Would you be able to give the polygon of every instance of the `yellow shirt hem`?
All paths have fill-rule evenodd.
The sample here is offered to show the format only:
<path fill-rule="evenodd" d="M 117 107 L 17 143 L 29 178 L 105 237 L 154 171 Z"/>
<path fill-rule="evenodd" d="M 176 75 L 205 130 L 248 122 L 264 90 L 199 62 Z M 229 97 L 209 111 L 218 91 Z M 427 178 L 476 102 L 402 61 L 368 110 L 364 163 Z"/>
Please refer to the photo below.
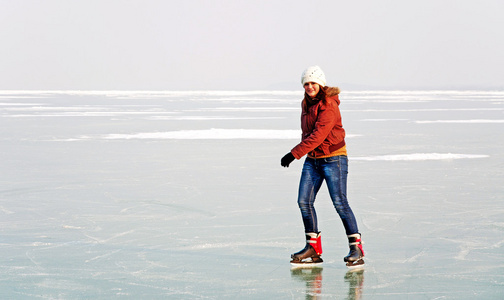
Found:
<path fill-rule="evenodd" d="M 347 152 L 346 145 L 344 145 L 344 146 L 337 150 L 327 155 L 314 157 L 310 155 L 307 156 L 315 159 L 326 158 L 337 156 L 347 156 Z"/>

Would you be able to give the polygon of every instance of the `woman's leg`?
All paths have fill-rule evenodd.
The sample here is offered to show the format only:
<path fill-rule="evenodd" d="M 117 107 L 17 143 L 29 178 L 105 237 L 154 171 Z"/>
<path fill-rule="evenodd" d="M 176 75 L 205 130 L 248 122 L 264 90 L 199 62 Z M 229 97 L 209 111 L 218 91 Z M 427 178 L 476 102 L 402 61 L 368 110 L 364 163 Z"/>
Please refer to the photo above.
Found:
<path fill-rule="evenodd" d="M 346 156 L 338 156 L 325 159 L 323 165 L 323 169 L 326 181 L 333 204 L 343 223 L 347 235 L 358 233 L 358 226 L 353 212 L 348 203 L 347 196 L 347 184 L 348 164 L 348 160 Z"/>
<path fill-rule="evenodd" d="M 317 215 L 314 206 L 316 195 L 320 188 L 324 178 L 318 173 L 319 169 L 315 160 L 310 158 L 306 158 L 301 175 L 298 197 L 298 205 L 300 209 L 306 233 L 318 233 Z"/>

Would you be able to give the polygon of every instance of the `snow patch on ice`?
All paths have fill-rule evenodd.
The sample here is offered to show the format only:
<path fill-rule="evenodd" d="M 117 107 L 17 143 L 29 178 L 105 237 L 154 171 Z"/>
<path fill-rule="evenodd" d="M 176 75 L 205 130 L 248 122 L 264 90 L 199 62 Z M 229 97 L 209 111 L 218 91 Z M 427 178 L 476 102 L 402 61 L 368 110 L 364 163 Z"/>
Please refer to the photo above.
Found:
<path fill-rule="evenodd" d="M 303 96 L 303 90 L 287 91 L 236 91 L 220 91 L 216 90 L 198 91 L 189 91 L 143 90 L 133 90 L 129 91 L 119 90 L 0 90 L 0 96 L 12 98 L 13 97 L 23 97 L 23 95 L 52 96 L 53 95 L 69 95 L 92 96 L 122 97 L 135 98 L 140 98 L 147 97 L 152 98 L 156 97 L 179 96 L 256 96 L 261 95 Z"/>
<path fill-rule="evenodd" d="M 465 111 L 500 111 L 504 110 L 503 108 L 429 108 L 427 109 L 345 109 L 342 111 L 349 112 L 444 112 Z"/>
<path fill-rule="evenodd" d="M 360 121 L 371 122 L 377 122 L 394 121 L 408 121 L 408 119 L 363 119 Z"/>
<path fill-rule="evenodd" d="M 362 157 L 353 157 L 352 160 L 369 161 L 413 161 L 436 160 L 443 160 L 464 159 L 483 158 L 490 157 L 487 155 L 461 154 L 442 153 L 415 153 L 411 154 L 389 155 L 374 156 Z"/>
<path fill-rule="evenodd" d="M 34 242 L 30 245 L 37 247 L 44 246 L 51 246 L 52 244 L 53 243 L 43 242 Z"/>
<path fill-rule="evenodd" d="M 21 106 L 36 106 L 43 105 L 45 104 L 37 103 L 2 103 L 4 102 L 0 103 L 0 106 L 4 107 L 5 106 L 16 106 L 14 107 Z M 0 98 L 4 98 L 2 97 L 0 96 Z"/>
<path fill-rule="evenodd" d="M 205 140 L 210 139 L 301 139 L 301 130 L 278 130 L 256 129 L 221 129 L 211 128 L 213 129 L 199 130 L 183 130 L 179 131 L 157 132 L 136 133 L 128 134 L 109 134 L 100 136 L 99 139 L 108 139 L 112 140 L 125 139 L 129 140 L 130 139 L 201 139 Z M 88 136 L 82 136 L 81 139 L 91 139 L 94 137 Z M 347 135 L 347 137 L 355 137 L 360 135 Z"/>
<path fill-rule="evenodd" d="M 167 114 L 171 114 L 174 112 L 144 111 L 101 111 L 85 111 L 81 112 L 75 111 L 65 111 L 59 112 L 55 111 L 41 114 L 40 113 L 34 114 L 18 114 L 4 115 L 1 117 L 16 118 L 32 118 L 30 117 L 38 118 L 42 117 L 46 118 L 51 117 L 110 117 L 129 116 L 133 116 L 154 115 L 161 114 L 165 115 Z"/>
<path fill-rule="evenodd" d="M 206 130 L 188 130 L 164 132 L 138 133 L 134 134 L 110 134 L 103 137 L 105 139 L 289 139 L 300 138 L 301 134 L 300 130 L 264 130 L 242 129 L 210 129 Z"/>
<path fill-rule="evenodd" d="M 430 120 L 420 121 L 415 121 L 415 122 L 420 124 L 439 123 L 455 123 L 459 124 L 463 123 L 468 124 L 480 124 L 499 123 L 504 123 L 504 120 L 484 119 L 475 119 L 471 120 L 434 120 L 428 121 Z"/>
<path fill-rule="evenodd" d="M 206 109 L 204 110 L 211 111 L 269 111 L 267 112 L 276 111 L 292 111 L 292 110 L 296 111 L 301 109 L 297 107 L 218 107 L 216 108 L 212 108 Z"/>
<path fill-rule="evenodd" d="M 10 210 L 5 208 L 6 207 L 0 206 L 0 211 L 6 214 L 14 214 L 14 212 Z"/>
<path fill-rule="evenodd" d="M 77 226 L 67 225 L 63 225 L 62 228 L 69 229 L 83 229 L 83 227 Z"/>
<path fill-rule="evenodd" d="M 149 117 L 146 119 L 153 120 L 181 120 L 196 121 L 217 120 L 264 120 L 285 119 L 282 117 L 233 117 L 213 116 L 152 116 L 154 117 Z"/>

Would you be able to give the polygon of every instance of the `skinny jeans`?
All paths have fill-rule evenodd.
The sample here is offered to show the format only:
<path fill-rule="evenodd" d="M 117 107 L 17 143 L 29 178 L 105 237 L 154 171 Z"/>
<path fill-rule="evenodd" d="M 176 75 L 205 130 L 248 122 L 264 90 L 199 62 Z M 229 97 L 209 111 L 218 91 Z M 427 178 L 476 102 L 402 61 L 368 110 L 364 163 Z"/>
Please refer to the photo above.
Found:
<path fill-rule="evenodd" d="M 358 233 L 358 226 L 354 214 L 347 201 L 347 186 L 348 160 L 347 156 L 334 156 L 334 157 L 315 159 L 307 157 L 304 163 L 299 186 L 298 203 L 301 213 L 306 233 L 313 232 L 318 233 L 317 217 L 314 205 L 317 194 L 324 180 L 325 180 L 334 206 L 344 226 L 347 235 Z"/>

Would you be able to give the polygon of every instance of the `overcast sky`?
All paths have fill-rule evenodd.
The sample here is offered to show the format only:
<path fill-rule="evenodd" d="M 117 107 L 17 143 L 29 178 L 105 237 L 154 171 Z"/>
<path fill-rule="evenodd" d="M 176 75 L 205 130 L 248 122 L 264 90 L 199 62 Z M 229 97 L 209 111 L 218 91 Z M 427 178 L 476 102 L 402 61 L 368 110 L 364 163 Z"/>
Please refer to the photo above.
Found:
<path fill-rule="evenodd" d="M 412 89 L 439 88 L 443 89 L 504 88 L 504 0 L 362 0 L 356 1 L 322 0 L 318 1 L 278 0 L 255 1 L 251 0 L 137 0 L 0 0 L 0 89 L 163 90 L 221 90 L 294 89 L 301 88 L 300 75 L 307 66 L 317 64 L 325 71 L 329 85 L 350 89 Z"/>

